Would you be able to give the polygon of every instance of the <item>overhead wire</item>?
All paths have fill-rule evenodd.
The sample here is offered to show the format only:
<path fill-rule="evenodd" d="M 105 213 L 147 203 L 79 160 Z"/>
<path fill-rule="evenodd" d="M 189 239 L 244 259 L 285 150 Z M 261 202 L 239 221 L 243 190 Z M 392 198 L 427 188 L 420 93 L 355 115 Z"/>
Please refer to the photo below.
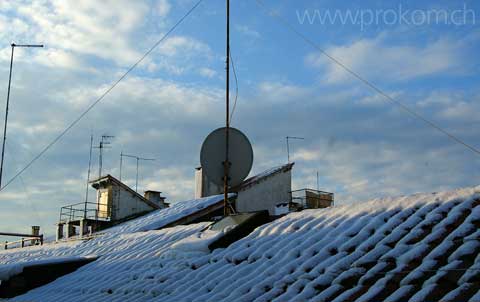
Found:
<path fill-rule="evenodd" d="M 467 148 L 476 154 L 480 156 L 480 150 L 472 145 L 467 143 L 450 132 L 444 129 L 435 123 L 429 120 L 398 100 L 397 100 L 386 93 L 381 89 L 368 80 L 363 77 L 320 47 L 313 41 L 294 27 L 286 18 L 282 17 L 279 13 L 269 9 L 263 2 L 262 0 L 255 0 L 258 6 L 259 6 L 276 20 L 298 36 L 333 62 L 358 80 L 363 83 L 375 92 L 382 96 L 387 100 L 395 104 L 405 112 L 422 121 L 446 136 L 455 142 Z"/>
<path fill-rule="evenodd" d="M 204 0 L 199 0 L 155 43 L 153 45 L 150 49 L 146 52 L 125 72 L 99 97 L 90 105 L 72 122 L 39 153 L 26 165 L 11 178 L 5 185 L 0 188 L 0 191 L 2 191 L 19 176 L 31 166 L 35 162 L 40 158 L 54 145 L 70 130 L 88 113 L 111 92 L 122 80 L 126 78 L 128 74 L 134 70 L 142 61 L 166 39 Z"/>
<path fill-rule="evenodd" d="M 20 174 L 19 178 L 22 190 L 23 190 L 24 194 L 24 202 L 26 207 L 31 207 L 32 211 L 34 214 L 37 221 L 41 220 L 39 215 L 38 210 L 35 205 L 30 199 L 30 194 L 28 190 L 24 180 L 22 176 Z M 14 166 L 17 166 L 18 161 L 14 158 L 16 157 L 13 155 L 17 153 L 13 152 L 9 144 L 5 144 L 7 150 L 10 154 L 11 159 L 13 162 Z"/>
<path fill-rule="evenodd" d="M 233 58 L 230 50 L 230 59 L 234 76 L 235 82 L 235 96 L 234 103 L 230 116 L 230 122 L 232 121 L 233 117 L 237 105 L 238 93 L 239 95 L 238 80 L 236 70 Z"/>

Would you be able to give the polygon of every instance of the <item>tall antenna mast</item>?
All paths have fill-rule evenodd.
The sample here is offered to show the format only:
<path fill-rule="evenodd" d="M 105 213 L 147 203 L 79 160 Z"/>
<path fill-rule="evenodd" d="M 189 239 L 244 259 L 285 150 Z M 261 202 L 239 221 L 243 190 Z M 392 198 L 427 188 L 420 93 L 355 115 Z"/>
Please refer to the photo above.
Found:
<path fill-rule="evenodd" d="M 103 157 L 103 149 L 105 148 L 109 148 L 105 145 L 110 145 L 110 143 L 107 139 L 114 138 L 114 136 L 106 135 L 102 135 L 100 142 L 98 147 L 94 147 L 99 149 L 99 173 L 98 177 L 100 178 L 102 175 Z"/>
<path fill-rule="evenodd" d="M 296 140 L 303 140 L 306 138 L 300 137 L 286 136 L 287 153 L 287 163 L 290 163 L 290 151 L 289 140 L 295 139 Z"/>
<path fill-rule="evenodd" d="M 139 193 L 138 192 L 138 184 L 139 166 L 139 161 L 153 161 L 156 159 L 152 158 L 144 158 L 134 155 L 123 154 L 123 150 L 121 154 L 121 161 L 123 157 L 128 157 L 136 159 L 136 175 L 135 192 Z"/>
<path fill-rule="evenodd" d="M 120 182 L 122 178 L 122 172 L 123 156 L 123 151 L 122 149 L 120 156 L 120 162 L 119 177 Z"/>
<path fill-rule="evenodd" d="M 43 44 L 19 44 L 11 43 L 11 56 L 9 73 L 9 77 L 7 93 L 6 106 L 4 123 L 2 148 L 0 164 L 0 187 L 1 189 L 4 162 L 5 148 L 7 129 L 7 125 L 9 109 L 10 93 L 11 88 L 12 72 L 13 67 L 14 51 L 15 47 L 32 48 L 43 48 Z"/>
<path fill-rule="evenodd" d="M 224 215 L 226 216 L 230 214 L 230 204 L 228 200 L 229 173 L 229 168 L 230 164 L 229 159 L 229 130 L 230 126 L 229 115 L 229 76 L 230 54 L 230 1 L 226 0 L 226 122 L 225 145 L 225 151 L 224 172 Z"/>
<path fill-rule="evenodd" d="M 88 193 L 90 176 L 91 172 L 92 151 L 93 145 L 93 134 L 91 134 L 90 141 L 89 160 L 87 176 L 86 190 L 85 197 L 84 217 L 84 219 L 86 219 L 87 213 Z"/>

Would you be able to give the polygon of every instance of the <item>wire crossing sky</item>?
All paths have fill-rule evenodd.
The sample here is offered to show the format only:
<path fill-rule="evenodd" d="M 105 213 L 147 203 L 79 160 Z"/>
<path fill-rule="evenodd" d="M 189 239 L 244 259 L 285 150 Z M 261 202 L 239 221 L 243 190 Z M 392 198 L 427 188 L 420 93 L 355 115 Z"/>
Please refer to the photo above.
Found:
<path fill-rule="evenodd" d="M 46 152 L 52 147 L 73 127 L 101 101 L 124 79 L 128 76 L 128 74 L 132 71 L 153 51 L 164 41 L 165 41 L 172 32 L 194 11 L 200 4 L 203 0 L 199 0 L 187 13 L 174 24 L 171 29 L 164 34 L 148 51 L 141 57 L 123 74 L 97 99 L 85 110 L 67 127 L 51 142 L 23 168 L 8 181 L 5 185 L 0 188 L 0 192 L 18 177 L 25 171 Z"/>
<path fill-rule="evenodd" d="M 268 10 L 267 11 L 270 15 L 275 17 L 278 21 L 300 37 L 303 40 L 319 51 L 330 60 L 363 83 L 374 91 L 399 107 L 412 116 L 424 122 L 431 127 L 444 134 L 449 138 L 470 150 L 480 156 L 480 150 L 467 143 L 458 137 L 431 121 L 427 119 L 410 108 L 400 101 L 393 98 L 375 85 L 329 54 L 310 39 L 297 30 L 288 21 L 278 14 L 273 11 L 269 11 L 261 0 L 256 0 L 261 7 Z"/>

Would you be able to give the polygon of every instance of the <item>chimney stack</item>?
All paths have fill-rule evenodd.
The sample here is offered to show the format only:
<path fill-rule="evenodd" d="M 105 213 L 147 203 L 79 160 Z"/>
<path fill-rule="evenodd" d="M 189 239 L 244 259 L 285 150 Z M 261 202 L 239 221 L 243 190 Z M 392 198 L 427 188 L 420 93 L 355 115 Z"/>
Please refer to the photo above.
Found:
<path fill-rule="evenodd" d="M 163 193 L 159 191 L 147 190 L 149 191 L 145 191 L 144 194 L 145 199 L 146 199 L 156 204 L 161 208 L 165 208 L 168 207 L 168 203 L 167 205 L 165 202 L 166 197 L 161 196 L 161 193 Z"/>

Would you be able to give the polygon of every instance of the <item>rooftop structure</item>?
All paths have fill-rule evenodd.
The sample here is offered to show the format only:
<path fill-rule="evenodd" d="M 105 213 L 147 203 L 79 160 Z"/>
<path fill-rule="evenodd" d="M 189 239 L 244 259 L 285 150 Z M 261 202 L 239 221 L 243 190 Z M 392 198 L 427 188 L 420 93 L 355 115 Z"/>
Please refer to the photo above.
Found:
<path fill-rule="evenodd" d="M 91 240 L 54 244 L 0 252 L 0 280 L 5 280 L 32 261 L 54 261 L 62 257 L 98 256 L 98 259 L 69 274 L 14 299 L 20 301 L 150 301 L 299 301 L 369 302 L 374 301 L 397 302 L 420 302 L 431 301 L 454 302 L 480 302 L 480 186 L 447 192 L 418 194 L 393 198 L 376 199 L 368 202 L 295 212 L 259 227 L 246 237 L 237 241 L 223 249 L 209 250 L 208 245 L 216 239 L 221 230 L 208 230 L 209 223 L 201 223 L 155 230 L 221 201 L 221 196 L 172 204 L 170 208 L 152 213 L 109 229 Z"/>
<path fill-rule="evenodd" d="M 81 236 L 94 232 L 120 222 L 143 215 L 154 210 L 163 209 L 169 207 L 165 201 L 165 197 L 161 196 L 161 192 L 157 191 L 146 191 L 144 197 L 119 180 L 110 175 L 106 175 L 90 182 L 93 188 L 97 190 L 96 202 L 84 202 L 61 207 L 59 223 L 57 225 L 57 240 L 63 239 L 63 227 L 67 226 L 66 237 L 69 238 L 77 234 Z M 79 227 L 79 233 L 74 229 Z"/>
<path fill-rule="evenodd" d="M 322 208 L 332 206 L 334 197 L 333 193 L 307 189 L 292 191 L 292 176 L 291 171 L 295 163 L 289 163 L 268 169 L 243 181 L 240 185 L 231 188 L 231 191 L 237 194 L 234 205 L 238 213 L 267 210 L 271 216 L 277 216 L 282 215 L 292 210 L 301 210 L 305 208 Z M 196 169 L 195 179 L 196 189 L 196 198 L 213 194 L 221 194 L 223 191 L 221 187 L 210 182 L 200 167 Z"/>
<path fill-rule="evenodd" d="M 302 189 L 291 191 L 291 207 L 292 207 L 298 210 L 303 209 L 309 209 L 324 208 L 329 207 L 334 205 L 334 194 L 329 192 L 321 191 L 306 188 Z"/>
<path fill-rule="evenodd" d="M 238 212 L 247 212 L 264 210 L 268 210 L 270 215 L 276 215 L 276 210 L 275 209 L 278 204 L 290 202 L 291 181 L 291 171 L 295 163 L 290 163 L 269 169 L 259 174 L 249 178 L 236 187 L 232 188 L 232 191 L 238 194 L 235 205 Z"/>

